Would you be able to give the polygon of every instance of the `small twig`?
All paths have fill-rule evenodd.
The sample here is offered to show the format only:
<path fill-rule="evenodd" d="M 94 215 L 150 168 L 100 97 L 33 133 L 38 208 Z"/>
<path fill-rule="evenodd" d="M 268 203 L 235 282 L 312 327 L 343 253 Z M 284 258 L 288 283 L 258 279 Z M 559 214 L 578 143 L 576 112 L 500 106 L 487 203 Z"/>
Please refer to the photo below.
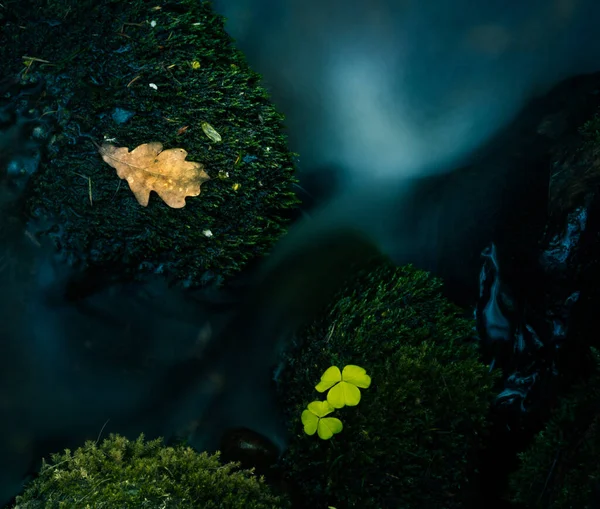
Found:
<path fill-rule="evenodd" d="M 88 177 L 88 192 L 89 196 L 90 206 L 93 207 L 92 185 L 92 182 L 91 177 Z"/>
<path fill-rule="evenodd" d="M 40 243 L 35 237 L 32 233 L 27 230 L 25 232 L 25 236 L 37 247 L 41 247 L 41 245 Z"/>
<path fill-rule="evenodd" d="M 165 466 L 163 464 L 163 467 L 170 475 L 173 480 L 175 480 L 176 479 L 172 472 Z"/>
<path fill-rule="evenodd" d="M 560 448 L 559 448 L 554 459 L 553 463 L 547 476 L 544 485 L 540 494 L 537 500 L 536 504 L 537 506 L 540 502 L 545 492 L 557 462 L 558 458 L 560 454 Z"/>
<path fill-rule="evenodd" d="M 130 35 L 125 34 L 124 30 L 125 26 L 135 26 L 139 27 L 143 26 L 147 23 L 146 22 L 142 23 L 133 23 L 123 22 L 120 28 L 120 31 L 114 33 L 118 34 L 117 35 L 125 37 L 131 39 Z"/>
<path fill-rule="evenodd" d="M 109 480 L 109 478 L 107 477 L 98 483 L 94 485 L 92 489 L 83 497 L 76 502 L 78 504 L 79 504 L 84 500 L 90 496 L 97 487 L 98 487 L 103 483 Z"/>
<path fill-rule="evenodd" d="M 71 461 L 72 458 L 69 458 L 53 465 L 48 466 L 48 468 L 49 470 L 54 469 L 59 466 L 70 461 Z"/>
<path fill-rule="evenodd" d="M 136 81 L 141 78 L 141 75 L 138 75 L 129 82 L 126 87 L 128 88 L 129 87 Z"/>
<path fill-rule="evenodd" d="M 89 137 L 91 141 L 96 147 L 100 152 L 102 149 L 102 148 L 93 138 Z M 81 135 L 84 136 L 86 135 Z"/>
<path fill-rule="evenodd" d="M 75 172 L 73 173 L 83 178 L 88 180 L 88 193 L 90 204 L 92 207 L 93 205 L 92 186 L 92 182 L 91 177 Z"/>
<path fill-rule="evenodd" d="M 23 58 L 21 59 L 28 61 L 33 61 L 43 63 L 47 63 L 47 64 L 51 63 L 50 61 L 42 59 L 36 57 L 26 56 L 25 55 L 21 57 Z"/>
<path fill-rule="evenodd" d="M 450 401 L 452 401 L 451 394 L 448 387 L 444 376 L 442 372 L 441 377 L 445 387 L 448 394 L 448 397 Z"/>
<path fill-rule="evenodd" d="M 57 113 L 58 113 L 58 110 L 51 110 L 53 111 L 49 111 L 42 113 L 44 114 L 41 114 L 39 118 L 41 118 L 45 116 L 46 115 Z"/>
<path fill-rule="evenodd" d="M 333 333 L 335 330 L 336 324 L 334 323 L 330 328 L 326 337 L 326 339 L 325 339 L 327 343 L 331 340 Z"/>
<path fill-rule="evenodd" d="M 113 201 L 117 194 L 120 188 L 121 182 L 121 178 L 118 183 L 117 187 L 113 196 L 111 200 L 112 201 Z"/>
<path fill-rule="evenodd" d="M 100 439 L 101 435 L 109 421 L 111 420 L 109 419 L 108 418 L 102 427 L 98 435 L 96 442 L 95 441 L 96 445 L 97 445 Z"/>
<path fill-rule="evenodd" d="M 26 60 L 25 69 L 25 70 L 23 74 L 23 77 L 27 74 L 30 68 L 33 64 L 33 61 L 31 60 L 27 61 Z"/>
<path fill-rule="evenodd" d="M 163 66 L 169 73 L 174 80 L 181 86 L 183 84 L 178 80 L 177 79 L 173 73 L 172 74 L 171 68 L 174 67 L 174 63 L 173 65 L 166 67 Z"/>

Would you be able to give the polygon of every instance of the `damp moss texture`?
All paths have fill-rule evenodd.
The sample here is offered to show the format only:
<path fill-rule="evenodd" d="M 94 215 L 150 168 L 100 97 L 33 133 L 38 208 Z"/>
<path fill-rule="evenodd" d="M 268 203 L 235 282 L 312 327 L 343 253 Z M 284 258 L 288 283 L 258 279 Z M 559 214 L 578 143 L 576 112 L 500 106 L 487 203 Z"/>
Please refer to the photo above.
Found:
<path fill-rule="evenodd" d="M 283 233 L 298 201 L 292 189 L 295 182 L 293 154 L 288 151 L 281 116 L 270 102 L 269 95 L 224 30 L 224 19 L 213 12 L 210 2 L 199 0 L 158 1 L 66 0 L 5 1 L 3 28 L 0 32 L 0 54 L 3 76 L 17 76 L 23 84 L 43 83 L 43 90 L 33 105 L 42 122 L 50 126 L 46 155 L 38 172 L 31 178 L 26 193 L 26 210 L 72 266 L 85 270 L 90 269 L 119 278 L 161 272 L 187 287 L 222 281 L 239 270 L 250 260 L 264 254 Z M 188 153 L 187 160 L 202 163 L 211 180 L 203 185 L 200 196 L 187 198 L 184 209 L 171 209 L 153 192 L 148 207 L 139 206 L 126 181 L 101 159 L 96 145 L 106 140 L 131 150 L 140 144 L 157 141 L 167 148 L 184 148 Z M 223 141 L 213 142 L 201 128 L 205 121 L 217 131 Z"/>
<path fill-rule="evenodd" d="M 281 404 L 286 408 L 291 437 L 288 449 L 282 459 L 282 466 L 306 507 L 340 507 L 424 509 L 446 509 L 466 507 L 476 489 L 477 455 L 481 450 L 488 425 L 488 414 L 497 375 L 479 361 L 477 346 L 471 341 L 474 322 L 442 296 L 440 280 L 411 266 L 396 268 L 385 263 L 377 269 L 359 274 L 321 318 L 298 334 L 299 345 L 289 353 L 280 381 Z M 363 389 L 359 405 L 341 408 L 328 415 L 342 420 L 343 430 L 328 441 L 304 434 L 301 413 L 310 402 L 326 399 L 314 388 L 325 370 L 331 366 L 342 368 L 349 363 L 365 368 L 372 381 L 370 388 Z"/>
<path fill-rule="evenodd" d="M 252 471 L 240 469 L 233 463 L 221 463 L 218 454 L 198 453 L 185 446 L 167 447 L 159 440 L 146 441 L 143 435 L 132 442 L 119 435 L 112 435 L 100 444 L 91 441 L 74 451 L 66 450 L 61 454 L 54 454 L 49 462 L 44 462 L 38 477 L 27 485 L 23 494 L 17 497 L 15 508 L 108 508 L 138 508 L 271 509 L 281 509 L 289 507 L 286 500 L 273 494 L 262 478 L 255 476 Z"/>
<path fill-rule="evenodd" d="M 544 429 L 539 432 L 528 449 L 521 453 L 519 467 L 512 475 L 510 481 L 510 500 L 519 506 L 534 509 L 592 509 L 597 507 L 600 491 L 600 353 L 593 348 L 596 369 L 590 378 L 575 385 L 568 394 L 564 395 L 556 406 Z"/>

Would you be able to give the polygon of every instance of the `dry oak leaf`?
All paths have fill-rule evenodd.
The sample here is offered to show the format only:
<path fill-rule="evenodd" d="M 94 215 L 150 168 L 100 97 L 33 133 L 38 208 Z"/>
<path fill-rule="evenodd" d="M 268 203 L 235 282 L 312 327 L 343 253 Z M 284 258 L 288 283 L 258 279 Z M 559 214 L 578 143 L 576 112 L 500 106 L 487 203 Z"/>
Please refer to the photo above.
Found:
<path fill-rule="evenodd" d="M 130 188 L 140 205 L 147 207 L 149 200 L 150 192 L 155 191 L 170 208 L 182 208 L 186 205 L 185 198 L 189 196 L 200 196 L 200 185 L 210 179 L 202 164 L 185 160 L 188 154 L 184 149 L 178 148 L 163 150 L 163 145 L 159 142 L 152 142 L 140 145 L 131 151 L 126 147 L 120 147 L 104 142 L 99 151 L 104 161 L 117 170 L 117 175 L 122 179 L 126 179 Z"/>

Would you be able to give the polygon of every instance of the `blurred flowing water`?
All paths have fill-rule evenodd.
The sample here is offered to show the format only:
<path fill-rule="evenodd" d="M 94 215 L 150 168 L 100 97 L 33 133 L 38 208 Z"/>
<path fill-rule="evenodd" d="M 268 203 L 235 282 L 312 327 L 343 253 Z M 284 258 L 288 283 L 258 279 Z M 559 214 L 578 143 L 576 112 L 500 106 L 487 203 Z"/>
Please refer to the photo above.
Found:
<path fill-rule="evenodd" d="M 322 0 L 214 0 L 216 10 L 228 18 L 226 27 L 255 69 L 262 74 L 277 106 L 285 113 L 291 149 L 299 153 L 300 180 L 311 216 L 296 224 L 279 249 L 290 250 L 310 242 L 311 232 L 353 227 L 369 236 L 376 246 L 398 263 L 412 262 L 452 279 L 472 278 L 474 291 L 476 275 L 460 273 L 470 250 L 479 253 L 492 239 L 509 207 L 522 206 L 511 197 L 525 194 L 518 186 L 532 186 L 532 175 L 512 176 L 509 153 L 520 141 L 520 132 L 504 132 L 500 140 L 493 138 L 509 125 L 525 105 L 568 77 L 600 70 L 600 39 L 594 36 L 600 5 L 593 0 L 528 0 L 517 5 L 495 0 L 489 2 L 436 0 L 431 2 L 377 0 L 370 2 Z"/>

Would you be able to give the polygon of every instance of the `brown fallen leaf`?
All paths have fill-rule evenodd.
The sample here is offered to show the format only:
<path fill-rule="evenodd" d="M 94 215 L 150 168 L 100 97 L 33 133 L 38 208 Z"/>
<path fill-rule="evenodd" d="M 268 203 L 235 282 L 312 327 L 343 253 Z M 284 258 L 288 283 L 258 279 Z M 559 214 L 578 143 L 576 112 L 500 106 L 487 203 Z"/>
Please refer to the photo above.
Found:
<path fill-rule="evenodd" d="M 144 207 L 148 205 L 150 192 L 154 190 L 168 206 L 174 208 L 181 208 L 185 206 L 185 197 L 201 195 L 200 185 L 210 179 L 201 163 L 186 161 L 187 151 L 180 148 L 174 148 L 163 151 L 163 145 L 159 142 L 153 142 L 140 145 L 130 152 L 127 147 L 120 147 L 104 142 L 99 151 L 104 161 L 117 170 L 118 176 L 122 179 L 126 179 L 138 202 Z"/>

